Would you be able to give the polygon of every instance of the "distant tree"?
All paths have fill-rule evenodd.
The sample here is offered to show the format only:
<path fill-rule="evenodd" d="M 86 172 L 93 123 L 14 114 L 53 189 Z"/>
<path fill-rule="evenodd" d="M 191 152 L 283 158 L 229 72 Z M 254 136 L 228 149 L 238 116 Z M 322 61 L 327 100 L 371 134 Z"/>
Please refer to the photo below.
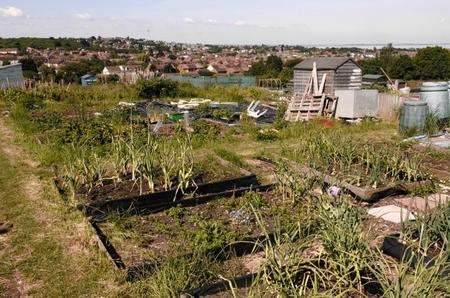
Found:
<path fill-rule="evenodd" d="M 450 76 L 450 51 L 441 47 L 428 47 L 418 51 L 417 55 L 415 56 L 414 61 L 417 71 L 418 78 L 426 80 L 429 79 L 433 80 L 444 79 L 448 79 Z"/>
<path fill-rule="evenodd" d="M 38 61 L 30 57 L 26 57 L 26 58 L 21 59 L 18 61 L 22 64 L 22 68 L 24 76 L 24 77 L 29 78 L 38 78 L 38 69 L 41 63 Z"/>
<path fill-rule="evenodd" d="M 103 61 L 95 57 L 90 59 L 84 59 L 80 61 L 68 64 L 61 69 L 58 73 L 56 77 L 58 81 L 63 81 L 66 83 L 79 83 L 81 76 L 89 73 L 94 75 L 100 73 L 103 69 L 105 65 Z"/>
<path fill-rule="evenodd" d="M 362 61 L 359 63 L 362 68 L 363 72 L 363 74 L 382 74 L 380 67 L 382 67 L 382 64 L 379 58 L 376 58 L 372 59 L 366 59 Z"/>
<path fill-rule="evenodd" d="M 266 72 L 266 65 L 264 61 L 263 60 L 259 60 L 261 61 L 254 62 L 251 66 L 249 70 L 248 74 L 254 76 L 261 76 L 265 74 Z"/>
<path fill-rule="evenodd" d="M 50 81 L 55 80 L 56 74 L 55 69 L 52 68 L 45 65 L 41 65 L 39 68 L 39 70 L 40 78 L 45 81 Z"/>
<path fill-rule="evenodd" d="M 290 59 L 285 62 L 284 66 L 287 68 L 294 69 L 294 67 L 303 61 L 303 59 L 299 58 L 292 58 L 294 59 Z"/>
<path fill-rule="evenodd" d="M 382 48 L 379 55 L 379 59 L 381 63 L 381 65 L 386 71 L 390 68 L 389 67 L 393 65 L 395 61 L 395 52 L 393 47 L 391 43 L 387 45 L 388 46 Z"/>
<path fill-rule="evenodd" d="M 416 70 L 413 61 L 411 57 L 407 55 L 402 55 L 395 57 L 394 62 L 389 68 L 389 75 L 393 78 L 408 80 L 411 80 L 415 78 L 416 74 Z"/>
<path fill-rule="evenodd" d="M 293 78 L 294 74 L 294 69 L 292 68 L 285 68 L 280 72 L 279 77 L 280 81 L 281 80 L 283 84 L 289 83 Z"/>
<path fill-rule="evenodd" d="M 167 97 L 167 96 L 171 97 L 176 95 L 178 91 L 178 83 L 174 81 L 169 79 L 159 78 L 155 78 L 150 80 L 142 80 L 138 82 L 137 87 L 139 97 L 147 99 L 151 99 L 161 97 Z"/>
<path fill-rule="evenodd" d="M 163 72 L 166 73 L 177 73 L 178 71 L 173 65 L 172 63 L 167 63 L 163 68 Z"/>
<path fill-rule="evenodd" d="M 275 55 L 272 55 L 268 57 L 266 63 L 266 72 L 270 74 L 276 75 L 280 73 L 282 71 L 283 67 L 283 62 L 281 58 Z"/>

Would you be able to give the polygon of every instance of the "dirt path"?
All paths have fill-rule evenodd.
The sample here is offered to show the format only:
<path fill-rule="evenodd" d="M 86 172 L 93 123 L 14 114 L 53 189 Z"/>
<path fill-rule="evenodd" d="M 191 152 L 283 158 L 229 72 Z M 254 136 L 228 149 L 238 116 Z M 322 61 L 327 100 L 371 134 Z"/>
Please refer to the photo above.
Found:
<path fill-rule="evenodd" d="M 16 139 L 14 133 L 5 123 L 5 119 L 0 118 L 0 155 L 7 158 L 7 162 L 19 177 L 6 177 L 13 182 L 17 192 L 13 194 L 18 200 L 17 207 L 22 203 L 22 210 L 14 211 L 10 209 L 9 214 L 18 214 L 16 218 L 12 217 L 14 228 L 1 238 L 0 256 L 4 255 L 10 262 L 11 271 L 8 278 L 1 277 L 0 282 L 6 297 L 24 297 L 49 291 L 45 287 L 51 287 L 55 283 L 52 279 L 56 280 L 69 288 L 74 287 L 70 282 L 81 281 L 86 278 L 93 279 L 88 275 L 95 275 L 100 283 L 104 281 L 106 288 L 115 288 L 114 282 L 111 281 L 111 274 L 106 273 L 110 280 L 103 280 L 102 274 L 98 270 L 104 270 L 103 264 L 96 252 L 96 248 L 92 233 L 84 218 L 75 211 L 68 212 L 69 207 L 61 201 L 55 188 L 46 174 L 44 169 L 40 169 L 38 163 L 30 158 L 29 154 L 23 149 L 14 143 Z M 82 294 L 92 293 L 87 285 L 83 290 L 83 284 L 76 284 Z M 36 223 L 32 228 L 33 232 L 21 230 L 26 223 Z M 20 234 L 25 234 L 27 238 L 19 250 L 14 244 L 24 238 Z M 58 295 L 64 293 L 66 289 L 54 289 L 54 294 Z M 38 261 L 40 268 L 28 268 Z M 12 187 L 4 187 L 3 192 L 9 192 Z M 98 262 L 99 269 L 89 267 Z M 40 274 L 33 274 L 33 269 L 40 272 Z M 38 251 L 41 255 L 33 254 L 33 251 Z M 61 270 L 60 277 L 57 270 Z"/>

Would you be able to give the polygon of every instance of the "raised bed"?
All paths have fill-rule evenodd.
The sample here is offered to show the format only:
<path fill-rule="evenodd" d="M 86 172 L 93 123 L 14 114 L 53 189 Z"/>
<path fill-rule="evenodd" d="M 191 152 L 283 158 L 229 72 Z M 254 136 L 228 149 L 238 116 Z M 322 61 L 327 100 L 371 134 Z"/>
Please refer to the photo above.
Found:
<path fill-rule="evenodd" d="M 377 188 L 370 188 L 368 187 L 364 188 L 353 185 L 326 174 L 309 167 L 301 165 L 295 162 L 290 160 L 284 159 L 288 164 L 292 168 L 302 174 L 309 177 L 317 177 L 323 179 L 324 182 L 329 185 L 337 185 L 343 188 L 351 194 L 366 202 L 373 203 L 378 201 L 383 198 L 393 195 L 402 194 L 419 187 L 427 186 L 431 185 L 431 181 L 407 182 L 402 182 L 395 185 Z"/>
<path fill-rule="evenodd" d="M 167 256 L 175 257 L 172 251 L 186 252 L 181 254 L 177 257 L 189 259 L 193 256 L 198 254 L 201 251 L 190 252 L 193 246 L 181 243 L 182 250 L 153 251 L 151 245 L 144 243 L 140 246 L 127 240 L 117 242 L 114 230 L 114 224 L 107 220 L 100 223 L 93 223 L 96 227 L 99 235 L 105 235 L 107 241 L 102 241 L 110 245 L 103 245 L 114 249 L 106 249 L 109 255 L 109 259 L 113 260 L 116 267 L 122 269 L 126 269 L 128 281 L 132 281 L 147 276 L 163 265 Z M 245 224 L 244 233 L 233 240 L 217 246 L 209 248 L 201 252 L 201 254 L 220 264 L 224 263 L 225 268 L 229 262 L 239 264 L 241 257 L 259 252 L 264 248 L 263 244 L 267 242 L 275 243 L 275 234 L 263 235 L 264 231 L 257 228 L 258 223 Z M 241 204 L 247 200 L 244 196 L 230 201 L 218 201 L 192 208 L 186 208 L 186 212 L 190 212 L 187 217 L 197 214 L 203 214 L 209 210 L 216 208 L 220 208 L 224 204 L 232 204 L 233 208 L 241 208 L 234 205 L 236 200 L 242 200 Z M 135 219 L 143 227 L 148 227 L 157 222 L 161 222 L 161 218 L 168 217 L 167 212 L 150 215 L 125 217 Z M 140 233 L 141 229 L 131 225 L 130 228 L 144 240 L 149 236 L 159 239 L 158 232 L 151 229 L 146 233 Z M 274 210 L 261 210 L 261 219 L 274 217 L 274 214 L 279 212 L 279 208 Z M 181 233 L 174 236 L 172 240 L 174 244 L 189 238 L 189 235 Z M 140 251 L 151 251 L 151 255 L 154 255 L 150 259 L 140 258 Z M 222 218 L 224 216 L 213 212 L 209 218 L 214 220 Z M 270 230 L 275 227 L 273 223 L 267 223 L 265 229 Z M 285 212 L 294 215 L 299 212 L 286 208 Z M 171 235 L 178 230 L 178 226 L 176 226 L 173 231 L 168 229 L 167 234 Z M 225 222 L 223 226 L 228 227 L 235 225 L 231 222 Z M 161 243 L 154 243 L 157 248 L 161 247 Z M 189 223 L 181 223 L 185 228 Z M 270 193 L 266 193 L 267 197 L 272 197 Z M 123 264 L 124 267 L 120 267 L 115 264 Z M 148 218 L 148 222 L 143 219 Z M 199 220 L 203 223 L 203 218 Z M 241 273 L 246 273 L 244 269 Z"/>
<path fill-rule="evenodd" d="M 255 195 L 258 201 L 268 202 L 272 197 L 272 193 L 264 192 L 272 186 L 264 186 L 258 190 L 262 194 L 256 195 L 254 191 L 248 196 L 236 196 L 232 199 L 226 200 L 217 200 L 224 197 L 223 193 L 215 197 L 206 204 L 196 204 L 183 209 L 181 203 L 171 206 L 176 207 L 165 212 L 148 212 L 133 216 L 122 216 L 111 212 L 100 224 L 103 231 L 109 236 L 110 240 L 121 253 L 122 257 L 129 267 L 139 266 L 147 261 L 151 262 L 172 254 L 182 248 L 183 255 L 200 252 L 204 254 L 212 255 L 216 258 L 221 258 L 231 252 L 238 255 L 247 253 L 253 249 L 255 242 L 264 240 L 262 236 L 266 230 L 276 230 L 275 219 L 281 211 L 285 219 L 291 217 L 292 208 L 282 210 L 267 203 L 266 207 L 256 207 L 264 224 L 264 229 L 257 221 L 249 202 L 255 202 Z M 231 197 L 234 191 L 227 194 Z M 245 189 L 246 193 L 251 189 Z"/>
<path fill-rule="evenodd" d="M 201 297 L 218 294 L 224 292 L 233 290 L 234 291 L 251 287 L 257 279 L 260 273 L 253 273 L 240 276 L 227 280 L 223 280 L 187 291 L 182 297 Z M 320 259 L 314 259 L 316 260 L 307 261 L 298 266 L 303 268 L 293 276 L 290 277 L 291 279 L 300 280 L 306 275 L 312 275 L 311 268 L 325 268 L 326 262 Z M 360 272 L 360 276 L 366 276 L 368 281 L 364 286 L 365 292 L 376 297 L 377 297 L 383 294 L 381 286 L 378 281 L 373 278 L 371 273 L 365 272 Z M 241 296 L 245 296 L 244 292 Z"/>
<path fill-rule="evenodd" d="M 125 198 L 117 200 L 104 201 L 77 206 L 88 216 L 96 216 L 105 214 L 111 212 L 115 212 L 135 214 L 142 212 L 148 212 L 150 213 L 159 212 L 177 205 L 188 206 L 192 206 L 205 203 L 220 197 L 227 197 L 235 195 L 239 195 L 249 190 L 253 189 L 263 191 L 272 187 L 271 185 L 260 185 L 256 176 L 253 174 L 246 176 L 217 182 L 202 184 L 196 188 L 192 187 L 186 190 L 187 196 L 179 191 L 173 190 L 154 193 L 129 198 Z"/>
<path fill-rule="evenodd" d="M 401 241 L 401 237 L 400 233 L 396 233 L 385 237 L 385 238 L 381 247 L 381 251 L 385 254 L 393 258 L 399 262 L 405 262 L 415 269 L 421 263 L 425 268 L 429 268 L 435 266 L 435 258 L 429 255 L 425 255 L 419 256 L 416 251 L 411 248 Z M 447 268 L 442 274 L 444 276 L 448 276 L 450 273 L 450 269 Z M 417 232 L 417 239 L 419 236 Z"/>

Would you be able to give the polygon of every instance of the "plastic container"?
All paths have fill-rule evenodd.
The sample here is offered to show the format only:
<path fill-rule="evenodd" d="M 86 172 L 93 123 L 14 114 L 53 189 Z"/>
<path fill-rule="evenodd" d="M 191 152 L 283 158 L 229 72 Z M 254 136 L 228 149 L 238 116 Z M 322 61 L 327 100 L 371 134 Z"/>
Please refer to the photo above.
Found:
<path fill-rule="evenodd" d="M 420 96 L 420 99 L 428 104 L 429 109 L 431 113 L 435 114 L 439 119 L 444 119 L 449 117 L 449 95 L 448 86 L 447 82 L 427 82 L 422 85 Z"/>
<path fill-rule="evenodd" d="M 423 101 L 405 101 L 401 108 L 399 126 L 401 131 L 406 131 L 414 129 L 418 131 L 423 131 L 425 127 L 426 120 L 429 110 L 427 102 Z"/>

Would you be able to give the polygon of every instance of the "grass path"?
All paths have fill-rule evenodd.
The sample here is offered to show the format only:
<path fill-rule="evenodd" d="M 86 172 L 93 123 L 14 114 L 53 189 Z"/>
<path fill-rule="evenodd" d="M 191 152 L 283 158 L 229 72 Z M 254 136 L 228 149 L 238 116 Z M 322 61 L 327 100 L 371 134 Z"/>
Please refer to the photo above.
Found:
<path fill-rule="evenodd" d="M 0 221 L 10 221 L 14 227 L 6 234 L 0 236 L 0 295 L 7 297 L 22 297 L 26 296 L 45 297 L 114 296 L 118 290 L 117 279 L 110 265 L 98 249 L 89 227 L 80 213 L 61 201 L 51 181 L 51 174 L 37 165 L 24 150 L 14 144 L 15 139 L 14 134 L 5 124 L 4 120 L 0 118 Z"/>

